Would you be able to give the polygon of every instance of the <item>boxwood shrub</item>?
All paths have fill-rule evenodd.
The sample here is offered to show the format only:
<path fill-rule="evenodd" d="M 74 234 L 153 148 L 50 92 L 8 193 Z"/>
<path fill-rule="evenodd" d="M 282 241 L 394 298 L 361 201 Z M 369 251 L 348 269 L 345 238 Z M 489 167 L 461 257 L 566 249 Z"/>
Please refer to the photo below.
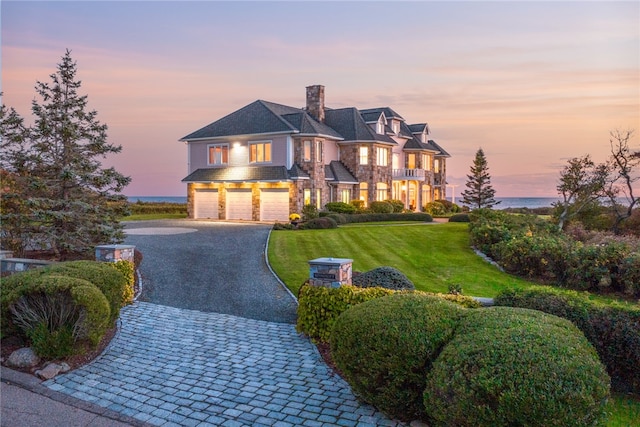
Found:
<path fill-rule="evenodd" d="M 443 349 L 428 375 L 424 395 L 424 404 L 433 426 L 570 426 L 592 426 L 601 423 L 605 414 L 604 410 L 609 394 L 609 378 L 594 349 L 579 330 L 569 321 L 537 311 L 508 307 L 496 307 L 469 311 L 461 321 L 454 337 Z"/>
<path fill-rule="evenodd" d="M 415 293 L 398 293 L 362 303 L 343 312 L 335 323 L 330 337 L 331 352 L 334 361 L 356 394 L 391 417 L 406 421 L 425 417 L 422 399 L 426 374 L 442 348 L 452 337 L 460 317 L 465 310 L 457 305 L 432 296 Z"/>
<path fill-rule="evenodd" d="M 298 227 L 300 229 L 330 229 L 337 228 L 337 224 L 335 220 L 330 217 L 319 217 L 300 223 Z"/>
<path fill-rule="evenodd" d="M 466 223 L 470 222 L 470 218 L 468 213 L 459 213 L 455 214 L 450 217 L 449 218 L 448 222 L 466 222 Z"/>
<path fill-rule="evenodd" d="M 331 212 L 337 213 L 348 214 L 354 214 L 357 210 L 356 206 L 348 203 L 340 202 L 330 202 L 324 205 L 325 209 Z"/>
<path fill-rule="evenodd" d="M 21 312 L 30 311 L 32 320 L 26 327 L 24 323 L 21 329 L 27 336 L 33 337 L 33 333 L 43 323 L 47 326 L 49 335 L 53 335 L 62 328 L 73 330 L 78 340 L 87 340 L 94 345 L 98 344 L 110 323 L 110 310 L 108 301 L 102 292 L 90 282 L 82 279 L 52 274 L 41 275 L 29 274 L 27 280 L 13 281 L 11 286 L 6 289 L 3 285 L 2 304 L 3 317 L 7 317 L 14 329 L 17 325 L 13 323 L 18 302 L 22 300 L 22 307 L 17 310 Z M 38 307 L 38 302 L 46 301 L 40 296 L 62 294 L 60 299 L 64 301 L 64 294 L 69 294 L 74 305 L 78 307 L 82 313 L 80 319 L 71 316 L 62 324 L 51 320 L 58 313 L 52 313 L 51 307 Z M 45 333 L 43 339 L 52 338 Z M 65 334 L 61 334 L 59 338 L 63 339 Z M 20 274 L 18 274 L 7 278 L 10 279 Z M 68 308 L 73 311 L 73 307 Z"/>
<path fill-rule="evenodd" d="M 388 266 L 382 266 L 357 275 L 354 274 L 352 280 L 352 284 L 359 287 L 380 287 L 395 290 L 415 290 L 415 286 L 408 277 L 396 268 Z"/>
<path fill-rule="evenodd" d="M 595 348 L 601 360 L 605 365 L 611 378 L 613 391 L 640 393 L 640 307 L 613 302 L 607 303 L 590 299 L 588 294 L 548 287 L 539 286 L 525 289 L 513 289 L 505 290 L 498 294 L 493 303 L 499 306 L 522 307 L 538 310 L 568 319 L 580 329 Z"/>

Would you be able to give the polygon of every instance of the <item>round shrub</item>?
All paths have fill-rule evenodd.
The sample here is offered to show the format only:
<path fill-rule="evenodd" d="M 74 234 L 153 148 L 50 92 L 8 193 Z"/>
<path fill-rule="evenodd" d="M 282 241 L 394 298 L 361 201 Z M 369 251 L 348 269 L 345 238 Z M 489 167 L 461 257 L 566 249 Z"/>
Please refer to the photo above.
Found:
<path fill-rule="evenodd" d="M 451 339 L 459 319 L 465 309 L 436 297 L 414 293 L 399 293 L 365 302 L 352 307 L 341 314 L 334 324 L 330 339 L 331 352 L 334 361 L 355 393 L 390 416 L 403 420 L 410 420 L 425 417 L 422 398 L 426 373 L 444 345 Z"/>
<path fill-rule="evenodd" d="M 347 218 L 345 214 L 333 213 L 330 214 L 325 217 L 327 217 L 332 219 L 338 224 L 344 224 L 348 222 Z"/>
<path fill-rule="evenodd" d="M 109 303 L 101 291 L 94 285 L 86 280 L 71 277 L 48 274 L 39 276 L 33 275 L 23 285 L 14 287 L 3 296 L 3 303 L 6 303 L 12 323 L 20 329 L 33 340 L 40 340 L 33 343 L 36 350 L 47 351 L 47 346 L 51 345 L 51 340 L 68 340 L 68 331 L 73 334 L 74 340 L 89 340 L 93 345 L 97 345 L 104 334 L 110 322 L 110 314 Z"/>
<path fill-rule="evenodd" d="M 392 213 L 394 212 L 394 208 L 392 204 L 387 201 L 375 201 L 371 202 L 369 207 L 369 211 L 373 213 Z"/>
<path fill-rule="evenodd" d="M 428 213 L 432 215 L 444 215 L 446 212 L 445 206 L 441 203 L 437 201 L 433 201 L 435 202 L 430 202 L 426 204 L 423 208 L 423 211 Z"/>
<path fill-rule="evenodd" d="M 325 205 L 325 209 L 331 212 L 346 214 L 351 214 L 356 213 L 357 207 L 351 204 L 342 202 L 330 202 Z"/>
<path fill-rule="evenodd" d="M 331 218 L 327 217 L 321 217 L 319 218 L 315 218 L 311 220 L 305 222 L 299 225 L 299 229 L 328 229 L 337 228 L 337 224 L 335 220 Z"/>
<path fill-rule="evenodd" d="M 434 426 L 507 426 L 516 425 L 539 426 L 592 426 L 603 420 L 605 403 L 609 395 L 609 378 L 595 351 L 580 331 L 570 321 L 533 310 L 504 307 L 471 310 L 460 322 L 454 338 L 444 348 L 427 376 L 424 398 L 425 408 Z"/>
<path fill-rule="evenodd" d="M 119 271 L 108 263 L 93 261 L 73 261 L 50 265 L 42 269 L 43 274 L 51 274 L 62 275 L 86 280 L 95 285 L 104 295 L 109 303 L 111 316 L 110 320 L 113 321 L 118 318 L 121 307 L 130 302 L 133 295 L 133 286 L 125 276 Z"/>
<path fill-rule="evenodd" d="M 403 212 L 405 208 L 404 204 L 405 203 L 400 200 L 391 199 L 386 201 L 391 204 L 393 208 L 393 213 L 401 213 Z"/>
<path fill-rule="evenodd" d="M 388 266 L 382 266 L 357 275 L 354 275 L 352 279 L 352 284 L 359 287 L 380 287 L 393 290 L 415 290 L 415 287 L 409 278 L 396 268 Z"/>
<path fill-rule="evenodd" d="M 470 222 L 470 218 L 468 213 L 459 213 L 451 216 L 448 221 L 451 222 L 466 222 L 466 223 Z"/>

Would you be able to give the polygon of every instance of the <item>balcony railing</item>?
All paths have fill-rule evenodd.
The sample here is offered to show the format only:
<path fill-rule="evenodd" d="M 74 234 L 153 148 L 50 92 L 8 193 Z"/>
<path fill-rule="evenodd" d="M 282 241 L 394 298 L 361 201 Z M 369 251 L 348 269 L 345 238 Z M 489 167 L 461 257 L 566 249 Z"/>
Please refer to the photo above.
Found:
<path fill-rule="evenodd" d="M 426 171 L 423 169 L 393 169 L 393 179 L 396 180 L 404 179 L 419 180 L 423 181 L 426 176 Z"/>

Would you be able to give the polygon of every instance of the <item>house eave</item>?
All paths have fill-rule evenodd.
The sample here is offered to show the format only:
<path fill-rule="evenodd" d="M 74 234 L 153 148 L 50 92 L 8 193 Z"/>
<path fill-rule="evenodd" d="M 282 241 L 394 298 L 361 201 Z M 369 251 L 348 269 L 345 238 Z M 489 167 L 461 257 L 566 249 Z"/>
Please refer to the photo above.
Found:
<path fill-rule="evenodd" d="M 282 131 L 262 133 L 247 134 L 235 135 L 229 135 L 208 137 L 196 138 L 187 138 L 189 139 L 182 138 L 177 141 L 182 142 L 200 142 L 204 141 L 227 140 L 233 138 L 239 138 L 260 137 L 264 136 L 285 135 L 299 134 L 299 131 L 295 130 L 289 131 Z"/>

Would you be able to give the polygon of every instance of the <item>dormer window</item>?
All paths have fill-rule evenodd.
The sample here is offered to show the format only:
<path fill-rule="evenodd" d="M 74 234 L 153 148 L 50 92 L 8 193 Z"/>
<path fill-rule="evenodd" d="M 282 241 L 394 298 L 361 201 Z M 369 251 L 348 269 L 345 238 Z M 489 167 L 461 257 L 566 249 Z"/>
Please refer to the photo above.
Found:
<path fill-rule="evenodd" d="M 379 134 L 384 134 L 385 132 L 385 127 L 387 123 L 386 119 L 384 115 L 385 114 L 381 114 L 376 124 L 376 133 Z"/>
<path fill-rule="evenodd" d="M 394 120 L 392 123 L 392 129 L 394 134 L 397 135 L 399 134 L 400 128 L 400 124 L 399 122 Z"/>
<path fill-rule="evenodd" d="M 427 143 L 427 132 L 426 130 L 422 132 L 421 137 L 421 142 L 423 143 Z"/>

